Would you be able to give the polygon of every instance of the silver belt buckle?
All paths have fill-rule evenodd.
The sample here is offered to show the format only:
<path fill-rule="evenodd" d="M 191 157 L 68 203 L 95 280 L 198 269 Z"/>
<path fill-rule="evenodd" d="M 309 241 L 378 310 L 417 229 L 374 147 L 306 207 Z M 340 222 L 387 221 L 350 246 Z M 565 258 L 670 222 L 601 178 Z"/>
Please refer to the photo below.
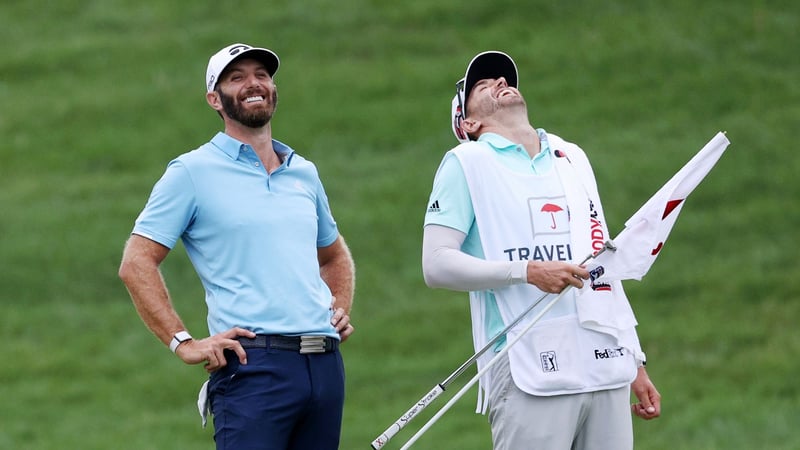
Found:
<path fill-rule="evenodd" d="M 300 354 L 317 353 L 325 353 L 325 336 L 319 336 L 301 335 Z"/>

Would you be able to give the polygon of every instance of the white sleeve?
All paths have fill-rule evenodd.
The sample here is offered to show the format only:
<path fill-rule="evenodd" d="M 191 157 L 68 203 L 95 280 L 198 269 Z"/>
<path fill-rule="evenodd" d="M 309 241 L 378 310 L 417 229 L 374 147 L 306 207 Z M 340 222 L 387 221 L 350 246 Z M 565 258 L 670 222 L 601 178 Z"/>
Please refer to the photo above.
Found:
<path fill-rule="evenodd" d="M 489 261 L 474 257 L 463 252 L 461 246 L 466 236 L 463 232 L 441 225 L 429 224 L 424 227 L 423 238 L 422 264 L 423 274 L 426 284 L 432 288 L 444 288 L 460 291 L 473 291 L 484 290 L 527 282 L 527 261 Z"/>

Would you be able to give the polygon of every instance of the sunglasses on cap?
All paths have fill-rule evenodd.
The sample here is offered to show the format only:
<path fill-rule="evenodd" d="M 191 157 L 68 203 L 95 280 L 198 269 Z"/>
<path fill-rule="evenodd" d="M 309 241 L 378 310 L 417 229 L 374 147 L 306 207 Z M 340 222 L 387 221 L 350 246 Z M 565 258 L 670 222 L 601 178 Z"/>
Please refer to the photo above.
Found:
<path fill-rule="evenodd" d="M 453 123 L 453 130 L 455 133 L 460 142 L 465 142 L 469 140 L 469 138 L 461 128 L 461 124 L 466 115 L 464 93 L 465 90 L 466 78 L 459 80 L 456 84 L 456 96 L 458 104 L 456 111 L 454 112 Z"/>

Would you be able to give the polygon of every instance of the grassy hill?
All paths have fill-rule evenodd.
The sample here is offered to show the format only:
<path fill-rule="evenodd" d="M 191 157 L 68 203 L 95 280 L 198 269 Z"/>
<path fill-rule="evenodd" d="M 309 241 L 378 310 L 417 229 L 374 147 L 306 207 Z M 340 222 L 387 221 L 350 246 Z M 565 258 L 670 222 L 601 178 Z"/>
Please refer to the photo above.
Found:
<path fill-rule="evenodd" d="M 169 1 L 7 1 L 0 6 L 0 96 L 0 324 L 4 363 L 0 369 L 0 449 L 211 449 L 212 429 L 201 430 L 193 401 L 206 372 L 180 363 L 144 328 L 116 274 L 122 246 L 152 186 L 170 159 L 207 141 L 222 125 L 204 101 L 204 76 L 208 57 L 222 46 L 238 41 L 273 48 L 283 61 L 277 80 L 281 99 L 273 127 L 274 135 L 317 164 L 341 229 L 353 252 L 359 270 L 353 320 L 358 332 L 344 347 L 348 377 L 342 449 L 364 448 L 395 419 L 472 354 L 466 294 L 426 288 L 420 270 L 421 225 L 434 172 L 444 152 L 454 145 L 448 115 L 455 84 L 473 55 L 486 49 L 503 49 L 515 58 L 533 123 L 581 145 L 593 161 L 612 232 L 719 130 L 726 130 L 733 145 L 688 201 L 659 260 L 644 280 L 625 284 L 638 317 L 650 373 L 664 397 L 662 419 L 635 423 L 636 449 L 800 449 L 800 392 L 795 381 L 800 367 L 797 237 L 800 159 L 794 148 L 800 117 L 800 6 L 790 0 L 553 2 L 510 0 L 472 4 L 450 0 L 410 0 L 402 4 L 373 1 L 169 2 Z M 488 423 L 474 411 L 474 393 L 467 395 L 414 446 L 421 449 L 490 449 Z M 206 329 L 202 288 L 180 247 L 165 261 L 164 272 L 177 308 L 196 336 Z M 445 395 L 385 448 L 398 448 L 447 400 Z"/>

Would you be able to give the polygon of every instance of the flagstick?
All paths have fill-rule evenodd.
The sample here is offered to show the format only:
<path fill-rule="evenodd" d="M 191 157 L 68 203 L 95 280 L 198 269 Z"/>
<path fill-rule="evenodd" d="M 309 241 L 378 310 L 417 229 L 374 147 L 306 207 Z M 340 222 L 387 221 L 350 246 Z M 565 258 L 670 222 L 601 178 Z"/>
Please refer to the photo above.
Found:
<path fill-rule="evenodd" d="M 445 413 L 465 394 L 467 390 L 473 386 L 500 358 L 508 352 L 511 347 L 515 344 L 560 300 L 568 290 L 574 286 L 569 285 L 544 307 L 520 333 L 511 341 L 488 363 L 455 395 L 399 450 L 407 450 L 414 443 Z"/>

